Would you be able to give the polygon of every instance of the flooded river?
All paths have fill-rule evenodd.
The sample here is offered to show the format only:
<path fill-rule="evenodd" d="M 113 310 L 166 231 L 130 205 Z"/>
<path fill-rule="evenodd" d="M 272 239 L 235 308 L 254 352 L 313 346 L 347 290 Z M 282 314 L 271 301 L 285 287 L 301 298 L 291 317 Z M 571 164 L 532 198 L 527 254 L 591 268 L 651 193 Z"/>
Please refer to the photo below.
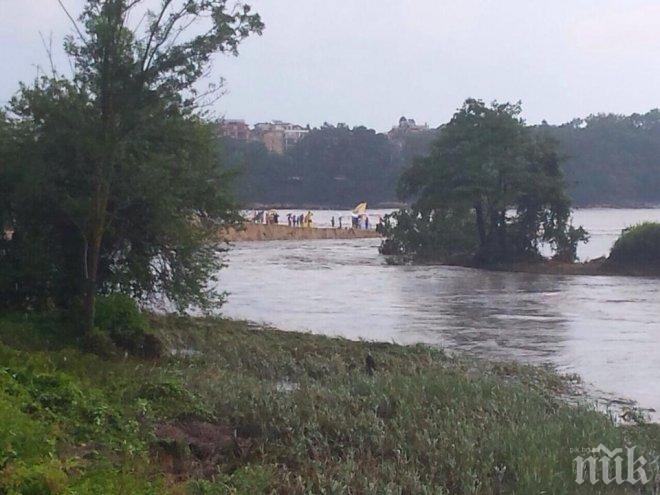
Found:
<path fill-rule="evenodd" d="M 464 268 L 433 266 L 389 266 L 377 251 L 378 239 L 293 242 L 284 241 L 237 243 L 228 254 L 229 267 L 221 273 L 221 287 L 231 294 L 222 312 L 226 316 L 264 322 L 285 330 L 300 330 L 359 339 L 388 341 L 407 344 L 421 342 L 492 358 L 551 364 L 563 372 L 579 374 L 589 389 L 605 400 L 632 399 L 644 408 L 660 410 L 660 280 L 648 278 L 563 276 L 491 272 Z M 596 209 L 576 211 L 576 224 L 583 224 L 592 234 L 592 241 L 580 250 L 581 259 L 592 259 L 606 254 L 623 227 L 644 220 L 660 220 L 660 210 L 621 210 Z M 317 218 L 325 218 L 330 212 L 317 212 Z"/>

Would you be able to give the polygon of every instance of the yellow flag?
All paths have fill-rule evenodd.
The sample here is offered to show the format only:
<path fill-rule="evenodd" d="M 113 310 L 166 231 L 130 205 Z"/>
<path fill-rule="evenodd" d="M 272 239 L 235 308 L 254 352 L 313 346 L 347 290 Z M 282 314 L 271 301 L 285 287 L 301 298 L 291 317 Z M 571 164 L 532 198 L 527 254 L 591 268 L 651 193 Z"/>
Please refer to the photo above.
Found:
<path fill-rule="evenodd" d="M 367 207 L 367 203 L 366 202 L 362 202 L 355 207 L 352 212 L 355 215 L 364 215 L 366 212 Z"/>

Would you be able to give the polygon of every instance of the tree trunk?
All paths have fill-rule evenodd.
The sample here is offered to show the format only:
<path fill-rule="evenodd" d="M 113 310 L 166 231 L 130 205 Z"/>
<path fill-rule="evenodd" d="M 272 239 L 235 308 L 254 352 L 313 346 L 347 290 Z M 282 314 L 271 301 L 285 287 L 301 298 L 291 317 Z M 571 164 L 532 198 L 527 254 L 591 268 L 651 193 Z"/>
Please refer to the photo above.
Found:
<path fill-rule="evenodd" d="M 502 253 L 499 251 L 500 245 L 501 227 L 499 221 L 499 212 L 492 206 L 488 214 L 489 222 L 489 229 L 487 235 L 487 257 L 489 262 L 495 261 L 499 261 Z"/>
<path fill-rule="evenodd" d="M 107 204 L 107 188 L 97 186 L 93 203 L 92 218 L 90 219 L 89 232 L 85 253 L 85 278 L 83 304 L 84 317 L 83 326 L 83 332 L 88 334 L 94 329 L 95 313 L 95 298 L 97 290 L 97 281 L 102 241 L 105 229 L 105 224 Z"/>
<path fill-rule="evenodd" d="M 96 273 L 98 268 L 98 260 L 100 252 L 100 247 L 96 249 L 93 245 L 87 254 L 87 265 L 89 272 L 85 281 L 83 305 L 84 312 L 83 331 L 85 334 L 89 334 L 94 327 L 95 317 L 95 302 L 97 279 Z"/>
<path fill-rule="evenodd" d="M 483 206 L 481 201 L 478 201 L 475 205 L 476 220 L 477 228 L 479 239 L 480 248 L 484 248 L 486 244 L 486 234 L 483 216 Z"/>
<path fill-rule="evenodd" d="M 507 260 L 507 237 L 506 214 L 506 210 L 502 210 L 499 214 L 499 235 L 500 253 L 503 258 Z"/>

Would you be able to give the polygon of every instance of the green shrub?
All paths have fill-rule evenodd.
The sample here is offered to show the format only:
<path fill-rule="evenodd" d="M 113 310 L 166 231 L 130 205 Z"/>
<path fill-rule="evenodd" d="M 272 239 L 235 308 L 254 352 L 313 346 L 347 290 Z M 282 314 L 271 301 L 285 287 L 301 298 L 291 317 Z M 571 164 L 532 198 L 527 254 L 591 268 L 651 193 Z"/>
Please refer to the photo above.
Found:
<path fill-rule="evenodd" d="M 136 399 L 140 399 L 148 401 L 148 408 L 154 412 L 157 416 L 162 417 L 182 419 L 185 418 L 194 418 L 202 420 L 213 420 L 213 413 L 206 407 L 204 402 L 180 380 L 172 378 L 156 382 L 145 383 L 137 392 Z"/>
<path fill-rule="evenodd" d="M 660 223 L 646 222 L 637 225 L 625 230 L 613 246 L 609 258 L 609 262 L 619 266 L 641 267 L 656 272 L 660 270 Z"/>
<path fill-rule="evenodd" d="M 6 471 L 3 475 L 1 485 L 4 493 L 8 495 L 57 495 L 64 494 L 68 484 L 68 478 L 62 469 L 59 461 L 53 459 L 41 464 L 28 464 L 19 463 Z"/>
<path fill-rule="evenodd" d="M 109 467 L 102 467 L 85 472 L 79 479 L 72 481 L 72 485 L 70 491 L 70 495 L 103 495 L 110 494 L 133 495 L 162 495 L 171 493 L 164 488 L 164 483 L 159 479 L 151 480 L 142 473 L 132 473 L 125 470 Z"/>
<path fill-rule="evenodd" d="M 252 466 L 248 465 L 234 471 L 231 475 L 220 474 L 215 481 L 201 480 L 194 480 L 189 485 L 189 495 L 254 495 L 264 493 L 268 493 L 274 475 L 271 469 L 267 466 Z"/>
<path fill-rule="evenodd" d="M 147 444 L 136 419 L 133 403 L 122 402 L 128 383 L 135 379 L 139 385 L 143 377 L 133 377 L 132 371 L 126 371 L 101 382 L 98 378 L 106 375 L 98 370 L 122 370 L 110 362 L 102 362 L 95 356 L 72 349 L 47 352 L 16 351 L 0 343 L 0 432 L 0 495 L 103 495 L 107 494 L 154 495 L 169 493 L 161 487 L 160 479 L 146 460 Z"/>
<path fill-rule="evenodd" d="M 379 231 L 386 237 L 380 247 L 381 254 L 388 255 L 407 255 L 422 259 L 429 259 L 447 261 L 458 258 L 464 259 L 471 258 L 476 251 L 478 246 L 475 230 L 474 222 L 465 211 L 458 211 L 438 212 L 426 215 L 410 210 L 401 210 L 385 217 L 384 223 L 379 227 Z"/>
<path fill-rule="evenodd" d="M 95 322 L 96 326 L 107 333 L 114 344 L 132 354 L 147 357 L 159 357 L 162 352 L 162 347 L 157 339 L 150 332 L 148 319 L 131 297 L 124 294 L 112 294 L 97 298 Z M 97 344 L 102 344 L 102 338 L 97 336 Z"/>
<path fill-rule="evenodd" d="M 17 459 L 32 462 L 51 453 L 51 445 L 44 440 L 49 432 L 47 427 L 24 412 L 20 408 L 21 403 L 29 402 L 29 397 L 25 396 L 20 400 L 15 396 L 19 391 L 17 386 L 10 394 L 0 391 L 0 466 L 5 466 Z M 2 380 L 2 389 L 9 388 L 9 383 Z"/>
<path fill-rule="evenodd" d="M 91 332 L 84 336 L 83 346 L 86 351 L 93 353 L 104 358 L 109 358 L 117 355 L 118 351 L 116 344 L 109 334 L 97 327 L 94 327 Z"/>

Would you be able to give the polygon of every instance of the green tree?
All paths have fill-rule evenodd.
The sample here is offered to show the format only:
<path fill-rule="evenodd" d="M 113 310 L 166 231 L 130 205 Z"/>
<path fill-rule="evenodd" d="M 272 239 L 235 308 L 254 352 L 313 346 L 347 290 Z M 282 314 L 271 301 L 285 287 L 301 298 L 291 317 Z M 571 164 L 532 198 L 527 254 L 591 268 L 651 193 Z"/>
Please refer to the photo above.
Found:
<path fill-rule="evenodd" d="M 387 231 L 391 238 L 389 247 L 418 254 L 446 256 L 450 255 L 473 256 L 479 263 L 485 263 L 538 258 L 540 242 L 549 243 L 562 258 L 574 257 L 575 245 L 586 237 L 585 231 L 570 226 L 570 202 L 565 192 L 556 143 L 546 136 L 532 134 L 520 117 L 520 104 L 494 103 L 489 107 L 479 100 L 469 99 L 440 132 L 427 157 L 417 159 L 401 176 L 399 191 L 402 198 L 412 200 L 410 211 L 400 213 L 397 228 L 391 222 Z M 473 228 L 471 236 L 465 237 L 465 228 Z M 426 232 L 436 232 L 432 237 L 424 237 Z M 412 246 L 409 241 L 412 237 L 419 240 Z"/>
<path fill-rule="evenodd" d="M 4 242 L 0 254 L 0 271 L 13 274 L 2 278 L 0 290 L 17 304 L 36 304 L 47 300 L 66 305 L 78 297 L 84 309 L 84 328 L 88 331 L 94 326 L 94 303 L 97 292 L 123 291 L 142 298 L 160 292 L 182 309 L 192 305 L 207 307 L 222 296 L 209 287 L 209 281 L 222 263 L 215 241 L 218 227 L 236 219 L 234 207 L 228 196 L 226 174 L 221 171 L 211 129 L 204 121 L 203 105 L 218 89 L 212 85 L 203 91 L 197 83 L 208 70 L 214 52 L 236 54 L 239 41 L 263 28 L 259 17 L 246 5 L 229 6 L 226 0 L 162 0 L 156 10 L 150 9 L 148 0 L 87 0 L 72 35 L 66 38 L 65 49 L 72 62 L 73 74 L 70 80 L 54 74 L 22 88 L 8 107 L 9 142 L 0 174 L 10 179 L 7 199 L 2 204 L 2 217 L 9 219 L 15 231 L 14 239 Z M 130 26 L 129 19 L 143 19 Z"/>
<path fill-rule="evenodd" d="M 559 141 L 561 152 L 567 157 L 563 166 L 571 196 L 578 205 L 602 205 L 635 206 L 660 204 L 660 111 L 656 109 L 644 114 L 633 114 L 629 116 L 606 114 L 593 115 L 558 126 L 538 126 L 537 131 L 551 134 Z"/>
<path fill-rule="evenodd" d="M 350 127 L 342 124 L 335 126 L 326 124 L 319 128 L 313 129 L 296 145 L 281 155 L 268 152 L 261 143 L 236 141 L 224 139 L 228 157 L 227 163 L 241 172 L 239 193 L 242 200 L 255 203 L 342 206 L 351 207 L 362 200 L 372 204 L 394 200 L 397 179 L 402 169 L 398 151 L 386 136 L 363 126 Z"/>
<path fill-rule="evenodd" d="M 312 130 L 290 153 L 294 175 L 300 177 L 306 192 L 305 202 L 310 203 L 353 205 L 361 201 L 372 203 L 384 201 L 393 194 L 399 169 L 395 161 L 392 147 L 385 136 L 363 126 L 350 127 L 344 124 L 334 126 L 326 124 L 320 128 Z"/>

